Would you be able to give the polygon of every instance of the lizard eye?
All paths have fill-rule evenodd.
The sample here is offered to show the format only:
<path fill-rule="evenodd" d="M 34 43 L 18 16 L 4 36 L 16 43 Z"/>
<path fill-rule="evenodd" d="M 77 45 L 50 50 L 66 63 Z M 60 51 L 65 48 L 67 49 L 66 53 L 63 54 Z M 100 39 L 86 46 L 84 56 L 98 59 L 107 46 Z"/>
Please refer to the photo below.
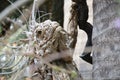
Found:
<path fill-rule="evenodd" d="M 37 31 L 37 37 L 39 37 L 42 33 L 41 29 L 40 31 Z"/>
<path fill-rule="evenodd" d="M 42 32 L 43 31 L 38 31 L 37 34 L 41 34 Z"/>

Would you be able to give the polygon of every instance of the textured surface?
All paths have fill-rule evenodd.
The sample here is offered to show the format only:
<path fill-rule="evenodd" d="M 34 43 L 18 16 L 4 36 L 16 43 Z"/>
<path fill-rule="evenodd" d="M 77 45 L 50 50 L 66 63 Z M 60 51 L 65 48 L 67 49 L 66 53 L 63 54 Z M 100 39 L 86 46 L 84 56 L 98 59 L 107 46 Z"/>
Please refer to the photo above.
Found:
<path fill-rule="evenodd" d="M 85 32 L 79 29 L 78 31 L 78 35 L 77 42 L 74 54 L 74 59 L 79 70 L 81 75 L 82 75 L 83 79 L 86 80 L 92 80 L 92 65 L 88 63 L 87 63 L 81 59 L 80 58 L 79 56 L 82 54 L 87 40 L 87 36 Z M 64 14 L 65 12 L 64 17 L 64 21 L 65 19 L 64 24 L 65 30 L 67 30 L 68 23 L 69 21 L 70 13 L 69 12 L 71 8 L 70 6 L 71 4 L 71 0 L 63 0 L 65 1 L 64 4 L 65 2 L 64 7 L 64 12 L 65 10 Z M 89 8 L 89 14 L 88 23 L 89 21 L 92 25 L 93 21 L 93 15 L 92 10 L 93 12 L 92 7 L 92 1 L 94 0 L 87 0 L 87 1 Z"/>
<path fill-rule="evenodd" d="M 79 30 L 78 33 L 78 37 L 77 41 L 78 39 L 76 46 L 77 47 L 75 51 L 75 55 L 74 58 L 78 66 L 80 72 L 84 80 L 92 80 L 92 65 L 86 62 L 79 58 L 79 54 L 80 56 L 82 54 L 87 40 L 87 36 L 85 32 L 81 30 Z M 88 23 L 89 21 L 92 25 L 93 21 L 93 15 L 92 11 L 93 13 L 92 6 L 92 1 L 94 0 L 87 0 L 87 1 L 89 8 L 89 14 Z"/>
<path fill-rule="evenodd" d="M 78 72 L 75 67 L 75 66 L 72 62 L 72 52 L 69 51 L 70 49 L 72 51 L 69 46 L 70 46 L 71 42 L 72 42 L 70 37 L 66 31 L 64 30 L 63 29 L 59 24 L 60 23 L 58 23 L 54 21 L 47 20 L 43 22 L 38 24 L 35 28 L 34 33 L 33 31 L 33 36 L 31 40 L 34 41 L 34 46 L 32 45 L 30 46 L 34 47 L 34 51 L 32 51 L 39 55 L 38 57 L 42 57 L 44 60 L 39 60 L 36 62 L 41 63 L 38 61 L 43 61 L 43 64 L 41 64 L 38 71 L 41 76 L 41 80 L 45 79 L 47 80 L 81 80 L 80 76 L 76 73 L 75 72 L 76 76 L 76 77 L 72 77 L 72 72 L 70 71 L 73 71 Z M 45 58 L 50 55 L 51 55 L 54 54 L 52 58 L 55 58 L 56 56 L 57 55 L 59 59 L 54 59 L 49 61 L 49 59 L 47 60 L 45 60 Z M 59 67 L 51 66 L 50 68 L 50 64 L 47 62 L 52 62 L 50 63 Z M 68 50 L 68 51 L 69 55 L 66 54 L 68 53 L 63 51 L 67 50 Z M 59 57 L 64 54 L 65 56 L 61 58 L 59 58 Z M 75 78 L 77 77 L 77 79 Z"/>
<path fill-rule="evenodd" d="M 120 23 L 120 18 L 117 12 L 120 6 L 120 4 L 115 0 L 94 0 L 93 6 L 94 14 L 93 22 L 94 26 L 93 35 L 93 47 L 94 51 L 93 56 L 93 64 L 94 62 L 93 69 L 93 80 L 120 80 L 120 35 L 120 31 L 118 23 Z"/>

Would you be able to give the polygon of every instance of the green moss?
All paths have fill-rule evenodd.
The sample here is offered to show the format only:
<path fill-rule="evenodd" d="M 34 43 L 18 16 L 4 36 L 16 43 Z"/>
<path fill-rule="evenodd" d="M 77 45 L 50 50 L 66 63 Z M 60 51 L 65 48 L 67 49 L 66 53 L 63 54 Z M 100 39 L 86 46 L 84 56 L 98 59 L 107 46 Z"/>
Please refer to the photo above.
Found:
<path fill-rule="evenodd" d="M 77 73 L 75 71 L 71 71 L 71 76 L 72 78 L 76 78 L 77 77 Z"/>

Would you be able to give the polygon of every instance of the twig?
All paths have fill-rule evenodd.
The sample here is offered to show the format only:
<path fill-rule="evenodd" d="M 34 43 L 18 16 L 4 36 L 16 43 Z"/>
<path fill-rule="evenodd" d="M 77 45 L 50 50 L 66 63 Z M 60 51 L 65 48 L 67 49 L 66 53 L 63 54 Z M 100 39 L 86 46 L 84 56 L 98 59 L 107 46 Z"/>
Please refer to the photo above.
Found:
<path fill-rule="evenodd" d="M 40 5 L 41 5 L 46 1 L 48 0 L 34 0 L 33 5 L 32 11 L 31 14 L 31 21 L 33 22 L 30 22 L 32 26 L 33 24 L 35 27 L 36 23 L 35 12 L 36 8 L 37 10 Z"/>

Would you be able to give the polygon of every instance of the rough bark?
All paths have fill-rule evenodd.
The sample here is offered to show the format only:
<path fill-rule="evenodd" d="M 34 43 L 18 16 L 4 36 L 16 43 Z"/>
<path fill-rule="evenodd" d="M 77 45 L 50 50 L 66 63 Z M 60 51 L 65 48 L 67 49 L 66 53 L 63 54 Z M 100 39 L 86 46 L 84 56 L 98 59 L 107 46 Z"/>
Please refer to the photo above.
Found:
<path fill-rule="evenodd" d="M 68 34 L 57 22 L 53 22 L 49 20 L 48 20 L 41 23 L 36 27 L 32 36 L 28 36 L 30 42 L 29 46 L 31 49 L 31 47 L 35 49 L 36 50 L 32 51 L 39 55 L 38 57 L 42 57 L 44 59 L 43 62 L 42 61 L 42 60 L 37 61 L 40 63 L 41 61 L 44 64 L 41 64 L 38 70 L 38 71 L 41 76 L 42 77 L 38 80 L 46 80 L 44 79 L 49 80 L 81 80 L 81 77 L 79 75 L 75 65 L 72 62 L 72 55 L 71 48 L 69 47 L 71 43 L 71 39 L 69 39 L 70 36 Z M 36 42 L 36 45 L 35 46 L 31 45 L 31 40 Z M 54 66 L 51 68 L 48 63 L 50 63 L 57 66 L 59 67 L 54 67 Z M 75 71 L 76 77 L 71 76 L 75 73 L 71 74 L 71 71 Z M 52 55 L 52 56 L 47 58 L 47 61 L 45 57 L 46 57 L 50 55 Z M 65 51 L 67 51 L 66 50 L 71 51 L 66 54 L 67 52 L 63 52 Z M 63 57 L 60 55 L 64 55 L 64 57 Z M 56 58 L 57 57 L 59 58 Z M 51 60 L 52 59 L 54 60 Z M 61 69 L 62 68 L 64 69 Z"/>
<path fill-rule="evenodd" d="M 120 5 L 120 3 L 115 0 L 93 0 L 93 17 L 94 15 L 93 22 L 94 27 L 93 30 L 93 80 L 119 80 L 120 78 L 120 46 L 120 17 L 118 13 Z"/>
<path fill-rule="evenodd" d="M 32 55 L 32 59 L 30 56 L 28 63 L 29 61 L 30 65 L 32 64 L 38 64 L 37 68 L 38 69 L 34 71 L 32 75 L 35 73 L 39 74 L 38 75 L 38 80 L 81 80 L 81 76 L 79 76 L 78 71 L 72 61 L 72 52 L 69 52 L 69 56 L 66 55 L 66 53 L 64 51 L 69 50 L 67 51 L 72 51 L 71 47 L 70 46 L 71 42 L 72 42 L 70 38 L 69 38 L 70 36 L 57 22 L 48 20 L 42 23 L 31 25 L 29 23 L 29 31 L 25 31 L 26 35 L 28 38 L 26 45 L 24 46 L 25 52 L 28 56 L 30 52 L 35 55 Z M 19 76 L 25 75 L 20 73 L 19 70 L 17 75 L 17 71 L 14 76 L 12 76 L 11 80 L 15 77 L 16 80 L 18 80 Z M 32 80 L 37 80 L 36 77 L 32 76 L 29 76 L 34 79 Z M 43 59 L 47 56 L 49 57 L 46 59 L 51 59 L 49 60 Z M 51 55 L 52 55 L 52 58 L 48 56 Z M 65 53 L 65 54 L 62 54 L 63 51 Z M 32 66 L 31 70 L 34 69 Z M 57 19 L 59 18 L 54 18 Z M 62 21 L 61 18 L 60 20 Z M 36 55 L 38 56 L 33 56 Z M 63 55 L 64 57 L 61 56 Z M 27 53 L 28 50 L 28 54 Z M 52 59 L 54 60 L 51 60 Z M 34 61 L 35 60 L 37 61 Z M 27 61 L 26 62 L 27 64 Z M 55 65 L 57 66 L 54 66 Z M 30 74 L 30 71 L 29 72 Z M 19 74 L 21 75 L 18 75 Z"/>
<path fill-rule="evenodd" d="M 88 18 L 88 11 L 89 13 L 88 8 L 87 1 L 85 0 L 72 0 L 72 2 L 71 9 L 72 7 L 71 12 L 71 16 L 68 27 L 68 30 L 67 30 L 70 35 L 71 35 L 74 40 L 72 45 L 70 46 L 73 46 L 73 49 L 75 45 L 77 40 L 77 31 L 78 33 L 77 28 L 77 24 L 79 27 L 79 29 L 81 29 L 87 33 L 88 39 L 86 45 L 86 47 L 91 47 L 92 45 L 92 28 L 93 28 L 91 24 L 87 22 Z M 90 63 L 92 63 L 92 59 L 90 55 L 91 54 L 91 50 L 90 52 L 83 52 L 83 53 L 80 57 L 84 60 Z"/>

